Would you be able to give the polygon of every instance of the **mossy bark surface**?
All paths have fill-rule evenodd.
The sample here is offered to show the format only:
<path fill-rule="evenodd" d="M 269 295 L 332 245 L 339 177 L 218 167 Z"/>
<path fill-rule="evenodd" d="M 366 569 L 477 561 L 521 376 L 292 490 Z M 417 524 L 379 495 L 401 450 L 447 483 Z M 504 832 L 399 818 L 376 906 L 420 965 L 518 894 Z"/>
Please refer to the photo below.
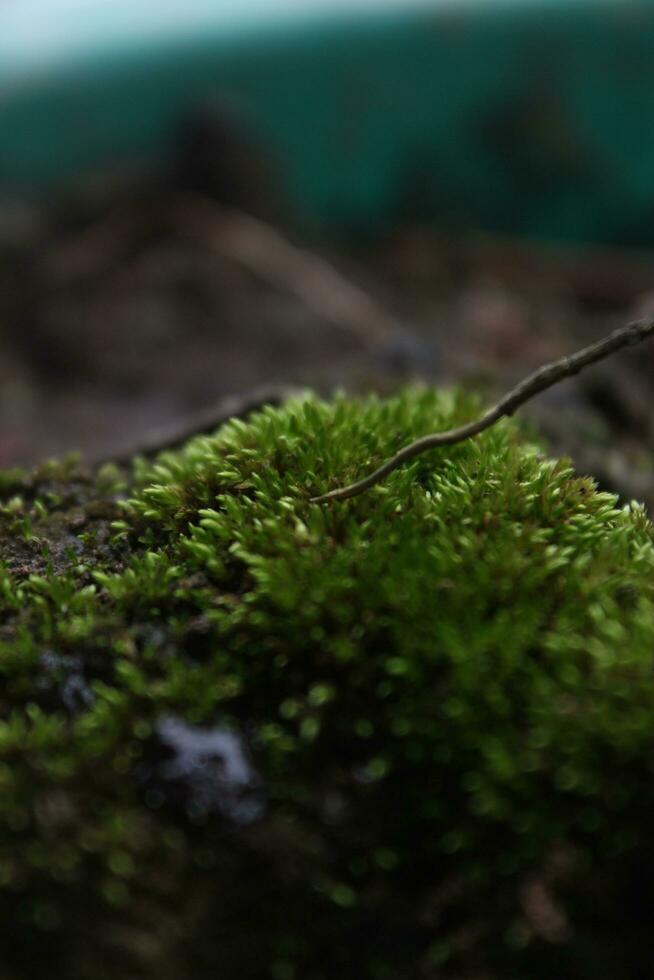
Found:
<path fill-rule="evenodd" d="M 646 911 L 653 892 L 651 744 L 654 725 L 654 536 L 642 507 L 620 505 L 562 462 L 548 461 L 507 422 L 466 443 L 422 457 L 362 497 L 327 507 L 308 502 L 319 492 L 357 477 L 412 438 L 473 419 L 479 407 L 466 395 L 411 391 L 390 401 L 300 400 L 262 411 L 151 462 L 91 472 L 78 463 L 50 464 L 33 473 L 1 476 L 0 626 L 0 977 L 99 980 L 110 977 L 323 980 L 331 978 L 636 978 L 651 949 Z"/>

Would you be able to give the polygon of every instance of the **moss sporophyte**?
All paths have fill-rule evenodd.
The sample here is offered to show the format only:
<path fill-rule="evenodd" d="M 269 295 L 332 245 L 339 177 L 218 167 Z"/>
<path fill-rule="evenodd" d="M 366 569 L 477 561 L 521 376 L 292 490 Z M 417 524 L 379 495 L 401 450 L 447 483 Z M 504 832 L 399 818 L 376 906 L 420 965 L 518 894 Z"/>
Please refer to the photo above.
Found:
<path fill-rule="evenodd" d="M 72 462 L 2 479 L 0 626 L 0 976 L 11 978 L 197 977 L 249 978 L 459 978 L 469 976 L 629 980 L 651 950 L 650 922 L 637 905 L 653 882 L 651 749 L 654 726 L 654 536 L 642 506 L 620 504 L 564 462 L 546 459 L 506 418 L 468 440 L 413 459 L 368 492 L 335 507 L 311 503 L 329 474 L 350 481 L 425 432 L 460 427 L 478 416 L 477 400 L 461 392 L 410 390 L 388 400 L 298 398 L 258 412 L 153 460 L 91 472 Z"/>

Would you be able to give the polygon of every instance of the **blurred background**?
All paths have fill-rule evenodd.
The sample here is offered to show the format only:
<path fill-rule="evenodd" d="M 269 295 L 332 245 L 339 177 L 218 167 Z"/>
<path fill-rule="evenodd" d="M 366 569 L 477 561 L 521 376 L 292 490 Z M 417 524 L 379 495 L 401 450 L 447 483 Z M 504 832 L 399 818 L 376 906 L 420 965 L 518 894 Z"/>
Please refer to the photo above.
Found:
<path fill-rule="evenodd" d="M 190 431 L 227 396 L 264 400 L 273 386 L 389 391 L 410 380 L 475 385 L 490 398 L 542 363 L 589 342 L 630 319 L 654 311 L 654 3 L 649 0 L 361 0 L 354 2 L 243 0 L 239 5 L 195 0 L 4 0 L 0 5 L 0 466 L 9 467 L 80 449 L 92 461 L 137 450 L 162 433 Z M 652 382 L 652 344 L 549 392 L 525 413 L 555 452 L 568 454 L 603 486 L 654 505 Z"/>

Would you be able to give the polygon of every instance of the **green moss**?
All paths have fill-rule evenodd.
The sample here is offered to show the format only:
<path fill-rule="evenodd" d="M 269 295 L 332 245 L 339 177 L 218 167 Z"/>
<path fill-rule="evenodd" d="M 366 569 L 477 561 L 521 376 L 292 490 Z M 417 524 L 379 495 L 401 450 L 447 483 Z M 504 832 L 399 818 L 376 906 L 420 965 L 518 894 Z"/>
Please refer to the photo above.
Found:
<path fill-rule="evenodd" d="M 650 755 L 654 722 L 654 550 L 651 524 L 637 504 L 622 508 L 562 462 L 547 461 L 506 422 L 467 443 L 420 458 L 359 499 L 328 507 L 309 504 L 310 496 L 359 476 L 413 437 L 472 418 L 478 406 L 467 396 L 414 391 L 388 401 L 300 400 L 258 414 L 127 473 L 111 468 L 95 475 L 69 463 L 7 478 L 0 524 L 0 789 L 0 940 L 7 963 L 1 978 L 60 976 L 68 978 L 220 976 L 223 980 L 454 977 L 490 970 L 496 977 L 632 978 L 648 938 L 628 903 L 654 889 L 654 860 L 648 840 L 654 801 Z M 236 787 L 215 762 L 222 747 L 247 774 Z"/>

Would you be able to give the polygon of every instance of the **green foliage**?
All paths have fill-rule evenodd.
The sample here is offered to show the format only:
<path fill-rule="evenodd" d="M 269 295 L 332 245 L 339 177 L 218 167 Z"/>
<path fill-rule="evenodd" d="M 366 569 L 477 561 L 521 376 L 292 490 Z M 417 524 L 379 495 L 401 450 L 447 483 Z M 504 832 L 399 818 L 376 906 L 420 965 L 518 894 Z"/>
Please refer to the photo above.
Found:
<path fill-rule="evenodd" d="M 298 400 L 227 426 L 151 463 L 137 460 L 131 474 L 106 469 L 97 477 L 66 465 L 8 479 L 0 519 L 0 789 L 0 937 L 7 959 L 2 978 L 60 976 L 98 980 L 115 975 L 166 978 L 219 975 L 226 980 L 461 977 L 476 969 L 503 978 L 571 977 L 628 980 L 642 957 L 647 931 L 630 915 L 610 947 L 605 940 L 654 869 L 649 829 L 654 808 L 650 745 L 654 714 L 654 551 L 652 529 L 640 505 L 619 506 L 566 464 L 545 459 L 506 422 L 466 443 L 418 459 L 360 498 L 328 507 L 308 503 L 311 496 L 360 476 L 413 437 L 467 421 L 478 408 L 467 395 L 412 391 L 388 401 Z M 197 805 L 195 775 L 171 781 L 161 763 L 163 721 L 182 720 L 202 741 L 210 730 L 242 735 L 267 791 L 266 814 L 241 822 L 226 808 Z"/>

